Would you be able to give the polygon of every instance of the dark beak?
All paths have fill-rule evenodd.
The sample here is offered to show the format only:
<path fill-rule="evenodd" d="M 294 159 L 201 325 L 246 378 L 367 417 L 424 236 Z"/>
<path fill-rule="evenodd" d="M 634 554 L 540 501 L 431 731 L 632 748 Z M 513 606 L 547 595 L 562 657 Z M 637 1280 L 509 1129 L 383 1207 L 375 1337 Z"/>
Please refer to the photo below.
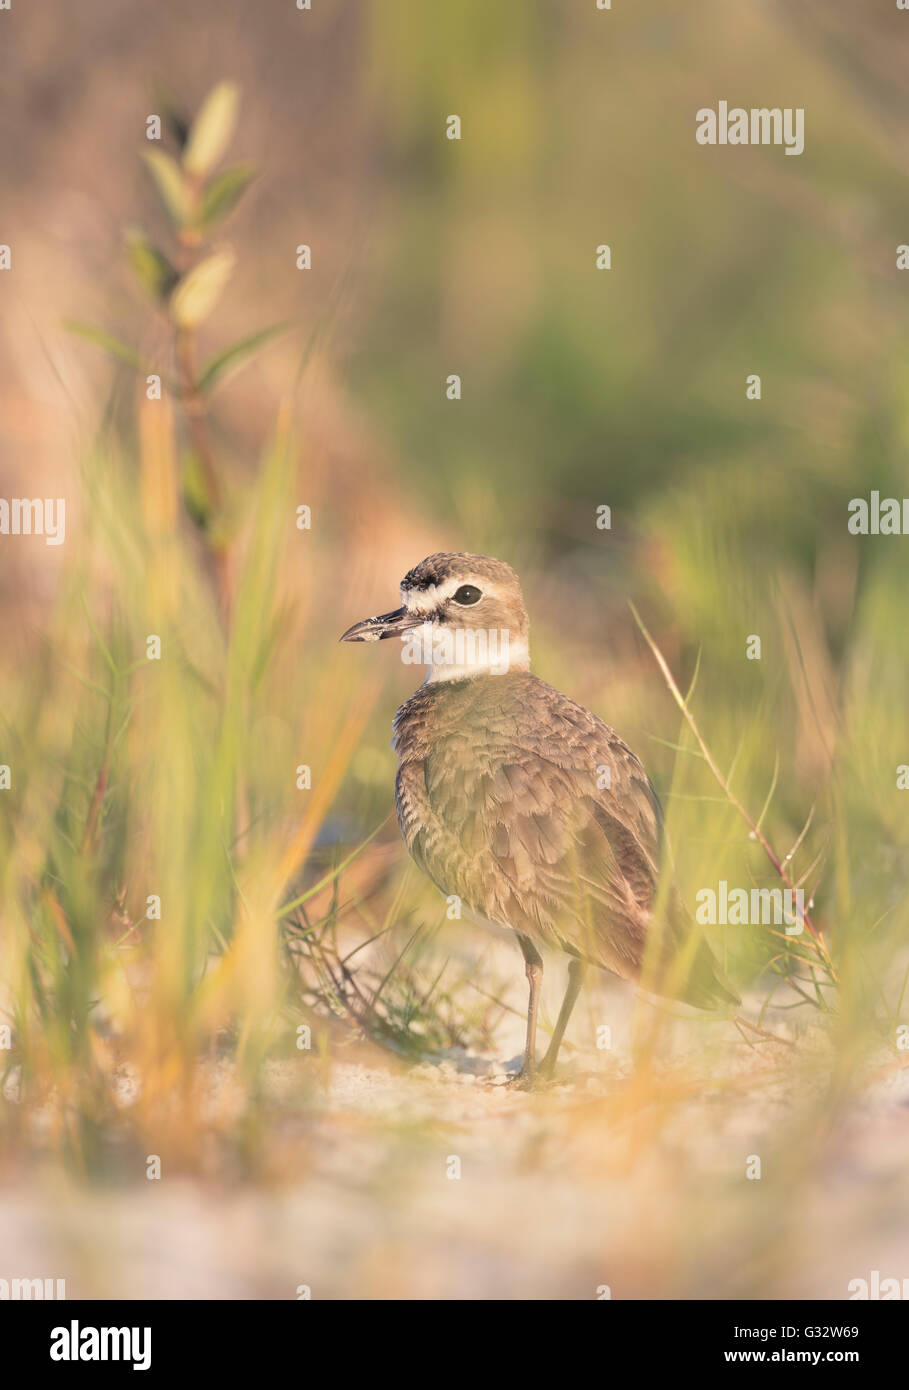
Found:
<path fill-rule="evenodd" d="M 413 613 L 404 606 L 391 612 L 363 620 L 353 625 L 341 636 L 340 641 L 372 642 L 398 636 L 423 623 L 425 617 Z"/>

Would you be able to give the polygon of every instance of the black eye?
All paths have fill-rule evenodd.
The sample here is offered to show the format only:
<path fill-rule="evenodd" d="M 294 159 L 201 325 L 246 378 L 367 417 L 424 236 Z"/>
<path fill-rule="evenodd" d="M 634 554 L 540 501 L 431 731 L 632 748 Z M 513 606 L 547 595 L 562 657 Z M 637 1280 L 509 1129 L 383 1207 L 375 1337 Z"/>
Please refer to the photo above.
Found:
<path fill-rule="evenodd" d="M 472 605 L 476 603 L 481 599 L 482 595 L 481 591 L 476 587 L 472 585 L 462 585 L 455 593 L 453 597 L 458 604 L 466 606 Z"/>

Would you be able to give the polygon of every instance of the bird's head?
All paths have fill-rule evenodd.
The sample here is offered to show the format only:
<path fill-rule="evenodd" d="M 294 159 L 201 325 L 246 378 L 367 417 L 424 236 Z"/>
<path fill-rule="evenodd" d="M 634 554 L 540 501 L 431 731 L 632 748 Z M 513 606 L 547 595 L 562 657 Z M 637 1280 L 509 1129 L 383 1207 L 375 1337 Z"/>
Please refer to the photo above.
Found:
<path fill-rule="evenodd" d="M 404 640 L 404 660 L 430 666 L 429 680 L 458 680 L 486 674 L 498 674 L 529 667 L 528 639 L 529 623 L 518 577 L 509 565 L 495 558 L 464 553 L 439 553 L 426 558 L 405 575 L 400 587 L 402 606 L 394 611 L 356 623 L 341 636 L 341 641 L 374 641 L 397 637 Z"/>

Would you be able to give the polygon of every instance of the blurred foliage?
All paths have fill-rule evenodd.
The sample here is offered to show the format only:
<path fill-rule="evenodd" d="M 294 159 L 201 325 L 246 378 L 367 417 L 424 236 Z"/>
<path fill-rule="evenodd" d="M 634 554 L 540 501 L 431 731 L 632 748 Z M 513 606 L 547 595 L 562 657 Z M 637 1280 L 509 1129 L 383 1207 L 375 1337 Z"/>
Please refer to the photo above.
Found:
<path fill-rule="evenodd" d="M 207 397 L 213 389 L 285 328 L 281 323 L 260 329 L 223 349 L 206 364 L 199 366 L 197 335 L 229 285 L 235 265 L 235 253 L 227 246 L 208 246 L 208 240 L 230 214 L 256 174 L 247 163 L 215 172 L 233 137 L 238 115 L 240 95 L 236 85 L 222 80 L 210 91 L 191 123 L 178 114 L 168 97 L 161 101 L 170 118 L 160 136 L 168 135 L 177 148 L 177 157 L 156 147 L 143 152 L 143 158 L 172 227 L 175 249 L 170 256 L 137 227 L 126 232 L 126 256 L 138 282 L 165 319 L 171 333 L 172 375 L 168 383 L 185 411 L 187 442 L 183 463 L 183 492 L 187 513 L 209 544 L 212 577 L 225 614 L 232 601 L 229 572 L 230 520 L 224 515 L 225 479 L 211 441 Z M 139 351 L 102 330 L 70 320 L 68 327 L 122 362 L 141 368 Z M 160 364 L 145 363 L 149 376 L 160 376 Z"/>

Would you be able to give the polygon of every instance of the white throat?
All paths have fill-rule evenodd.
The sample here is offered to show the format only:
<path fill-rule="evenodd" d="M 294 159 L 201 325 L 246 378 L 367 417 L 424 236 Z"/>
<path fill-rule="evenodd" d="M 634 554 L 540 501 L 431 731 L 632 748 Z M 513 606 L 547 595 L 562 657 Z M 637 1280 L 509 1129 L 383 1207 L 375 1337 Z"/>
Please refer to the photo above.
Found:
<path fill-rule="evenodd" d="M 507 629 L 450 628 L 445 625 L 425 622 L 405 635 L 402 656 L 405 663 L 423 665 L 428 668 L 427 680 L 431 682 L 461 680 L 484 675 L 502 675 L 514 670 L 528 670 L 530 664 L 528 639 L 524 637 L 514 638 Z"/>

